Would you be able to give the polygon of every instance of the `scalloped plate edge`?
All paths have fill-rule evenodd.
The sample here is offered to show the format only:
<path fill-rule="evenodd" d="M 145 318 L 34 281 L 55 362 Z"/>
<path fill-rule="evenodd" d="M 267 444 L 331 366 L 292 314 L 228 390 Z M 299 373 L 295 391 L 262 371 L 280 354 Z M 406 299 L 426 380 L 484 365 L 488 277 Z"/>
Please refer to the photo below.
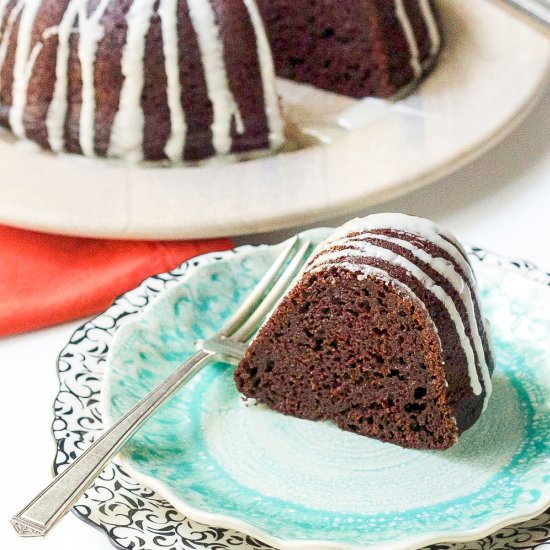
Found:
<path fill-rule="evenodd" d="M 524 514 L 511 516 L 494 522 L 489 522 L 475 530 L 461 532 L 457 531 L 453 532 L 442 531 L 421 537 L 412 537 L 389 543 L 384 542 L 375 546 L 352 545 L 320 540 L 287 540 L 270 535 L 248 522 L 225 515 L 211 513 L 195 508 L 179 498 L 163 484 L 133 468 L 122 456 L 117 456 L 116 461 L 132 478 L 157 492 L 172 504 L 179 511 L 190 518 L 201 523 L 237 530 L 278 548 L 292 550 L 416 550 L 434 544 L 468 542 L 484 538 L 503 528 L 535 518 L 544 512 L 550 507 L 550 497 L 540 505 L 534 507 Z"/>

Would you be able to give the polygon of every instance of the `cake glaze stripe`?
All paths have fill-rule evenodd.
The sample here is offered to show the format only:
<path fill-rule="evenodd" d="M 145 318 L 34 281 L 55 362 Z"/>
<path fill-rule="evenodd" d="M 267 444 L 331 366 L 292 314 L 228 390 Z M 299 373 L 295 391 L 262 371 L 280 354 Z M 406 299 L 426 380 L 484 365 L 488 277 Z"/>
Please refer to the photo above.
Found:
<path fill-rule="evenodd" d="M 427 252 L 415 246 L 407 240 L 374 233 L 365 233 L 360 236 L 370 236 L 373 238 L 395 244 L 404 248 L 411 252 L 418 259 L 427 264 L 449 282 L 459 296 L 464 305 L 471 328 L 471 336 L 477 359 L 479 362 L 483 385 L 485 392 L 484 407 L 486 407 L 487 402 L 492 392 L 492 384 L 488 366 L 486 360 L 485 352 L 478 325 L 475 310 L 474 298 L 470 286 L 456 270 L 453 264 L 442 258 L 433 256 Z"/>
<path fill-rule="evenodd" d="M 476 303 L 481 303 L 475 276 L 467 259 L 467 254 L 460 242 L 449 232 L 444 230 L 431 221 L 426 219 L 402 214 L 385 213 L 371 215 L 363 219 L 357 218 L 348 222 L 340 228 L 329 239 L 334 240 L 351 233 L 358 233 L 379 230 L 394 230 L 412 234 L 429 241 L 449 254 L 465 274 Z M 486 318 L 481 315 L 481 321 L 486 335 L 489 349 L 487 353 L 492 354 L 490 335 Z M 484 379 L 491 379 L 488 370 L 482 374 Z M 491 387 L 489 383 L 489 392 L 491 392 Z"/>
<path fill-rule="evenodd" d="M 417 41 L 409 18 L 404 5 L 404 0 L 395 0 L 395 6 L 396 14 L 402 28 L 409 47 L 410 54 L 411 56 L 410 63 L 416 78 L 420 77 L 422 73 L 422 69 L 419 57 L 420 57 Z"/>
<path fill-rule="evenodd" d="M 430 0 L 419 0 L 419 3 L 422 15 L 427 28 L 430 40 L 430 54 L 433 58 L 438 53 L 441 46 L 441 37 L 434 13 L 430 4 Z"/>
<path fill-rule="evenodd" d="M 67 92 L 68 90 L 68 69 L 70 53 L 70 39 L 78 14 L 78 1 L 72 0 L 68 4 L 67 8 L 59 25 L 57 34 L 58 38 L 58 46 L 56 54 L 55 82 L 53 95 L 46 116 L 46 123 L 48 142 L 52 151 L 59 153 L 63 151 L 64 147 L 64 141 L 65 123 L 68 106 Z"/>
<path fill-rule="evenodd" d="M 212 102 L 214 113 L 214 119 L 211 127 L 213 143 L 216 153 L 223 154 L 230 152 L 232 144 L 231 126 L 234 119 L 238 133 L 244 133 L 244 127 L 238 107 L 229 87 L 224 58 L 223 47 L 215 16 L 210 0 L 188 0 L 189 14 L 197 36 L 210 101 Z"/>
<path fill-rule="evenodd" d="M 335 231 L 326 242 L 330 243 L 352 233 L 362 233 L 377 230 L 392 230 L 412 234 L 429 241 L 449 254 L 466 275 L 470 289 L 477 304 L 481 303 L 475 277 L 467 258 L 466 252 L 458 240 L 449 232 L 444 230 L 431 221 L 426 219 L 403 214 L 388 213 L 374 214 L 362 219 L 358 218 L 351 220 Z M 485 356 L 485 361 L 480 362 L 482 378 L 486 382 L 485 389 L 486 394 L 484 404 L 486 405 L 492 393 L 492 385 L 490 373 L 487 364 L 487 357 L 492 354 L 492 344 L 486 318 L 480 313 L 481 320 L 487 340 L 488 352 Z"/>
<path fill-rule="evenodd" d="M 65 144 L 65 127 L 68 108 L 67 95 L 71 36 L 78 20 L 78 58 L 80 63 L 82 84 L 78 142 L 84 156 L 95 156 L 95 66 L 98 42 L 102 39 L 104 30 L 100 22 L 111 0 L 102 0 L 88 17 L 88 0 L 70 0 L 60 23 L 51 30 L 58 35 L 58 49 L 56 58 L 54 92 L 44 120 L 49 147 L 56 152 L 63 151 Z M 124 79 L 118 108 L 112 125 L 108 155 L 137 160 L 142 159 L 143 129 L 144 114 L 141 105 L 144 45 L 155 4 L 155 0 L 133 0 L 127 16 L 128 29 L 121 62 Z M 188 0 L 189 15 L 197 37 L 209 97 L 215 114 L 210 128 L 214 148 L 217 154 L 229 153 L 233 144 L 231 134 L 234 123 L 237 133 L 245 133 L 244 123 L 236 101 L 229 87 L 224 57 L 224 49 L 214 11 L 209 1 Z M 12 30 L 18 17 L 22 14 L 17 43 L 17 57 L 13 75 L 14 85 L 14 100 L 9 112 L 10 127 L 21 138 L 24 134 L 23 120 L 28 86 L 33 64 L 42 46 L 40 41 L 30 57 L 29 51 L 35 14 L 42 0 L 20 0 L 9 12 L 6 27 L 0 42 L 0 69 L 5 60 Z M 177 39 L 178 3 L 173 0 L 162 0 L 159 9 L 163 38 L 163 49 L 167 79 L 167 93 L 171 132 L 165 147 L 168 158 L 173 161 L 182 160 L 187 131 L 184 111 L 181 102 L 181 88 Z M 254 0 L 246 0 L 245 4 L 251 19 L 257 41 L 270 145 L 278 145 L 282 140 L 282 122 L 279 111 L 278 98 L 273 84 L 275 76 L 268 41 Z M 1 15 L 5 15 L 10 0 L 0 0 Z"/>
<path fill-rule="evenodd" d="M 24 112 L 25 110 L 28 92 L 28 88 L 33 71 L 35 65 L 38 57 L 44 46 L 44 41 L 51 36 L 55 29 L 46 29 L 43 34 L 42 39 L 36 42 L 32 48 L 24 67 L 24 71 L 22 77 L 22 85 L 25 89 L 25 93 L 22 100 L 22 106 L 21 111 L 19 114 L 21 127 L 22 127 L 23 136 L 25 135 L 24 124 Z"/>
<path fill-rule="evenodd" d="M 257 6 L 255 0 L 243 0 L 248 11 L 253 26 L 256 39 L 257 49 L 257 54 L 259 58 L 259 64 L 262 76 L 264 97 L 265 111 L 268 125 L 270 146 L 279 146 L 282 140 L 283 129 L 283 125 L 280 113 L 278 96 L 275 88 L 273 84 L 275 81 L 275 73 L 272 55 L 265 28 Z"/>
<path fill-rule="evenodd" d="M 82 92 L 82 100 L 79 129 L 79 141 L 83 154 L 87 156 L 95 156 L 95 87 L 94 74 L 97 46 L 103 35 L 103 28 L 100 24 L 101 19 L 108 5 L 110 0 L 102 0 L 92 14 L 87 18 L 87 3 L 82 0 L 71 0 L 78 2 L 78 11 L 79 31 L 78 56 L 81 68 Z"/>
<path fill-rule="evenodd" d="M 402 256 L 388 249 L 365 242 L 354 242 L 346 239 L 340 241 L 332 242 L 332 246 L 343 248 L 338 250 L 328 249 L 320 253 L 310 266 L 324 265 L 327 261 L 330 262 L 343 257 L 360 257 L 378 259 L 403 268 L 415 278 L 444 305 L 455 326 L 460 342 L 467 359 L 469 377 L 472 390 L 475 395 L 481 395 L 483 389 L 478 376 L 473 348 L 471 342 L 466 333 L 463 321 L 453 301 L 448 294 L 419 268 Z"/>
<path fill-rule="evenodd" d="M 170 119 L 171 131 L 164 149 L 166 156 L 173 162 L 180 162 L 183 158 L 187 129 L 184 112 L 181 100 L 181 92 L 178 43 L 178 22 L 177 18 L 178 0 L 161 0 L 157 11 L 160 17 L 163 40 L 163 50 L 165 61 L 165 69 L 167 80 L 167 99 L 170 112 Z"/>
<path fill-rule="evenodd" d="M 120 94 L 119 105 L 111 131 L 109 155 L 135 161 L 143 159 L 144 114 L 141 103 L 141 98 L 144 82 L 144 68 L 145 42 L 153 14 L 156 0 L 134 0 L 126 17 L 127 25 L 127 31 L 126 42 L 122 52 L 121 67 L 124 80 Z"/>
<path fill-rule="evenodd" d="M 381 214 L 374 214 L 362 219 L 357 218 L 350 221 L 337 230 L 329 238 L 329 242 L 354 233 L 370 232 L 376 230 L 389 230 L 400 231 L 418 236 L 431 242 L 449 254 L 463 270 L 471 284 L 478 303 L 479 299 L 476 290 L 475 277 L 467 260 L 467 255 L 461 244 L 448 232 L 441 229 L 434 223 L 426 219 L 402 214 L 383 213 Z"/>
<path fill-rule="evenodd" d="M 41 0 L 26 0 L 20 17 L 17 39 L 17 43 L 13 73 L 12 96 L 12 103 L 9 115 L 9 121 L 11 129 L 16 136 L 20 138 L 25 137 L 25 131 L 23 122 L 29 81 L 33 68 L 29 66 L 32 61 L 30 57 L 32 36 L 32 31 L 37 12 L 41 4 Z"/>

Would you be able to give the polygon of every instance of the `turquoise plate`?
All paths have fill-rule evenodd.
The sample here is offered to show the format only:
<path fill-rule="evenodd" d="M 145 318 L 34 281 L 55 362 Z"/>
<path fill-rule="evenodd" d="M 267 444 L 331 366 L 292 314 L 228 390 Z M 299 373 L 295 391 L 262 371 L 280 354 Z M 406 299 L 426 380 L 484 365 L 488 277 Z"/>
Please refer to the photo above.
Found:
<path fill-rule="evenodd" d="M 233 383 L 233 368 L 223 362 L 210 365 L 178 392 L 132 439 L 119 456 L 125 470 L 142 483 L 161 493 L 181 512 L 198 521 L 239 530 L 282 548 L 346 548 L 409 549 L 444 541 L 460 541 L 480 538 L 499 528 L 539 515 L 550 505 L 550 289 L 514 269 L 473 260 L 480 284 L 484 308 L 492 327 L 497 364 L 494 380 L 494 393 L 486 412 L 473 428 L 461 436 L 458 445 L 444 453 L 408 450 L 338 430 L 333 424 L 294 419 L 242 400 Z M 116 334 L 109 357 L 102 393 L 103 414 L 107 425 L 119 417 L 194 351 L 194 342 L 214 333 L 259 280 L 281 248 L 275 247 L 242 248 L 215 261 L 190 268 L 176 286 L 159 296 L 138 319 L 123 326 Z M 328 230 L 307 232 L 316 242 L 323 239 Z"/>

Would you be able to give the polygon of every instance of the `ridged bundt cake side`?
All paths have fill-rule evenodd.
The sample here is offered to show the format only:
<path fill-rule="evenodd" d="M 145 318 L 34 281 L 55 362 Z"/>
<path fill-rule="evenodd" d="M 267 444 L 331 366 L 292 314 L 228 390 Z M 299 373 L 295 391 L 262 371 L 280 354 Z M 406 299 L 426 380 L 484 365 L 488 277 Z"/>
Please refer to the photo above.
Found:
<path fill-rule="evenodd" d="M 283 413 L 312 420 L 332 420 L 342 429 L 412 448 L 445 449 L 456 443 L 459 434 L 471 427 L 480 416 L 491 394 L 492 357 L 488 330 L 481 309 L 475 278 L 463 249 L 452 236 L 427 220 L 398 214 L 385 214 L 352 221 L 336 231 L 318 250 L 297 282 L 277 307 L 255 338 L 235 373 L 236 386 L 244 394 Z"/>
<path fill-rule="evenodd" d="M 276 147 L 283 141 L 283 130 L 275 87 L 271 54 L 259 13 L 253 0 L 21 0 L 0 0 L 0 122 L 20 138 L 28 138 L 51 150 L 132 159 L 200 160 L 210 156 Z"/>
<path fill-rule="evenodd" d="M 352 97 L 392 97 L 413 87 L 433 64 L 441 45 L 438 23 L 430 0 L 259 0 L 259 8 L 254 0 L 0 0 L 0 123 L 20 138 L 27 138 L 52 151 L 140 160 L 195 161 L 218 155 L 276 148 L 283 142 L 283 124 L 275 87 L 274 60 L 278 75 Z"/>

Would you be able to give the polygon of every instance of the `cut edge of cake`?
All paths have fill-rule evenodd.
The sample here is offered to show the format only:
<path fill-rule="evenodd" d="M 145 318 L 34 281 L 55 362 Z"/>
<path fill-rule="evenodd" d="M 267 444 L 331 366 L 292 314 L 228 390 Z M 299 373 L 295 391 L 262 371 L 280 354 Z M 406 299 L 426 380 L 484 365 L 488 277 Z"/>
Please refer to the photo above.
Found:
<path fill-rule="evenodd" d="M 261 328 L 235 372 L 235 380 L 241 393 L 282 413 L 311 420 L 332 420 L 342 429 L 412 448 L 445 449 L 456 443 L 458 436 L 474 424 L 485 408 L 492 391 L 491 376 L 494 366 L 489 330 L 482 312 L 476 280 L 464 250 L 454 237 L 428 220 L 400 214 L 378 214 L 348 222 L 317 247 L 304 271 Z"/>

